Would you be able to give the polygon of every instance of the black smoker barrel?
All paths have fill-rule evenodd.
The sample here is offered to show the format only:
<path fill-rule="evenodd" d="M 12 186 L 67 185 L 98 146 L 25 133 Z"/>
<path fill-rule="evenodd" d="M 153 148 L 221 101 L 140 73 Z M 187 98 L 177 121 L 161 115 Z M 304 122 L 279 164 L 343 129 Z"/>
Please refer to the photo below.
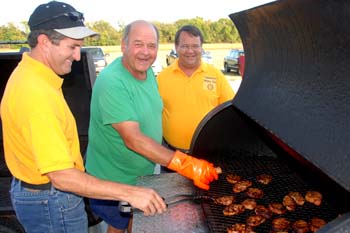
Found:
<path fill-rule="evenodd" d="M 245 50 L 247 71 L 239 91 L 233 102 L 236 107 L 256 121 L 314 164 L 350 192 L 350 171 L 348 164 L 350 156 L 350 123 L 349 119 L 350 107 L 350 30 L 349 26 L 350 18 L 350 2 L 346 0 L 329 1 L 325 0 L 283 0 L 267 6 L 236 14 L 230 15 L 240 33 Z"/>
<path fill-rule="evenodd" d="M 210 112 L 196 130 L 191 146 L 191 152 L 204 158 L 222 164 L 225 169 L 230 162 L 240 162 L 233 154 L 249 157 L 283 155 L 284 160 L 305 167 L 304 174 L 314 177 L 327 193 L 328 201 L 343 208 L 334 211 L 341 211 L 319 232 L 350 232 L 349 194 L 350 190 L 350 171 L 349 167 L 350 151 L 350 65 L 350 2 L 346 0 L 329 1 L 325 0 L 281 0 L 255 8 L 230 15 L 240 34 L 245 51 L 246 63 L 244 78 L 237 94 L 231 103 L 226 103 Z"/>

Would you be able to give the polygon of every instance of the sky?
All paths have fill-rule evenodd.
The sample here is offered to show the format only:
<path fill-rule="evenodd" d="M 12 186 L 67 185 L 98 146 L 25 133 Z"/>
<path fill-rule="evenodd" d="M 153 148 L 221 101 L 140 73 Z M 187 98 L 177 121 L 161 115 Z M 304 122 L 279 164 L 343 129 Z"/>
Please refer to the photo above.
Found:
<path fill-rule="evenodd" d="M 216 21 L 221 18 L 229 18 L 229 14 L 241 11 L 247 9 L 273 1 L 274 0 L 174 0 L 170 1 L 164 0 L 114 0 L 61 0 L 73 6 L 78 11 L 84 13 L 85 21 L 92 22 L 102 20 L 109 22 L 113 26 L 117 27 L 121 23 L 126 24 L 138 19 L 168 23 L 172 23 L 179 19 L 189 19 L 197 17 L 201 17 L 205 20 L 209 20 Z M 28 21 L 30 15 L 38 5 L 49 2 L 47 0 L 7 0 L 5 4 L 1 4 L 0 11 L 0 25 L 6 25 L 10 22 L 17 24 L 23 21 Z"/>

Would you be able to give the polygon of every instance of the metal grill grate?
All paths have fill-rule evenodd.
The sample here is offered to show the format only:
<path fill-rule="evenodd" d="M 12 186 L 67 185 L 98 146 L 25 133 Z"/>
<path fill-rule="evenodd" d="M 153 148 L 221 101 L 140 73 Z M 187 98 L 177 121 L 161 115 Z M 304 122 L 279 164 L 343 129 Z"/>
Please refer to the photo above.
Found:
<path fill-rule="evenodd" d="M 284 162 L 274 157 L 258 156 L 244 156 L 238 157 L 230 155 L 231 156 L 222 156 L 222 161 L 219 163 L 223 171 L 218 181 L 212 182 L 210 191 L 199 191 L 199 195 L 209 195 L 216 197 L 233 194 L 236 198 L 235 203 L 240 203 L 249 196 L 244 192 L 236 194 L 232 191 L 233 185 L 226 181 L 226 174 L 233 173 L 242 176 L 243 179 L 247 179 L 253 182 L 253 187 L 260 188 L 264 191 L 264 196 L 260 199 L 256 199 L 257 203 L 268 207 L 268 203 L 277 202 L 282 203 L 283 197 L 291 191 L 297 191 L 304 195 L 309 190 L 315 190 L 315 187 L 305 181 Z M 301 219 L 308 221 L 313 217 L 318 217 L 323 219 L 327 222 L 337 217 L 337 211 L 323 198 L 322 205 L 316 206 L 307 202 L 302 206 L 297 206 L 296 210 L 292 212 L 288 211 L 282 215 L 274 215 L 271 219 L 267 220 L 262 224 L 254 229 L 257 232 L 270 232 L 272 219 L 279 217 L 285 217 L 292 222 Z M 224 207 L 213 203 L 201 203 L 210 229 L 214 233 L 227 232 L 227 228 L 235 223 L 245 223 L 248 216 L 254 214 L 254 210 L 246 210 L 241 214 L 234 216 L 224 216 L 223 211 Z M 260 184 L 255 177 L 263 173 L 273 175 L 272 181 L 267 185 Z"/>

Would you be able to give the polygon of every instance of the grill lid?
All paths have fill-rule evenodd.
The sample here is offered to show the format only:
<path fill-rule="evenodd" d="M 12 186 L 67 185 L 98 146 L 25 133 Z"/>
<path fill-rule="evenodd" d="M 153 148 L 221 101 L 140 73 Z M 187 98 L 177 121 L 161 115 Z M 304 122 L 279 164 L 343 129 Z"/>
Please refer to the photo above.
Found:
<path fill-rule="evenodd" d="M 232 104 L 281 140 L 350 192 L 350 171 L 349 166 L 350 152 L 350 121 L 348 116 L 350 112 L 350 65 L 350 29 L 347 24 L 350 20 L 350 2 L 346 0 L 333 1 L 323 0 L 282 0 L 249 10 L 229 15 L 240 33 L 245 51 L 246 63 L 246 68 L 243 81 L 237 94 Z"/>

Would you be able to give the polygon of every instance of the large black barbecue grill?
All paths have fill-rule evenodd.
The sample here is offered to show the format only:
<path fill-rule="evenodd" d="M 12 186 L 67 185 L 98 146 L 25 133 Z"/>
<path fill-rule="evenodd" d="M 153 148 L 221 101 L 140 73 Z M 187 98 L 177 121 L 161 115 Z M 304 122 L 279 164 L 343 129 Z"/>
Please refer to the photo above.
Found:
<path fill-rule="evenodd" d="M 253 182 L 253 187 L 261 188 L 264 192 L 264 196 L 256 202 L 265 206 L 273 202 L 282 202 L 283 197 L 293 190 L 305 195 L 306 191 L 315 190 L 323 194 L 322 205 L 316 206 L 307 202 L 302 206 L 297 206 L 296 210 L 279 216 L 275 215 L 256 228 L 256 232 L 271 232 L 271 220 L 277 217 L 285 217 L 292 222 L 300 219 L 308 221 L 313 217 L 323 218 L 328 223 L 318 232 L 350 232 L 350 121 L 349 117 L 350 111 L 350 0 L 281 0 L 230 15 L 240 34 L 245 51 L 246 61 L 245 74 L 239 90 L 234 99 L 218 107 L 208 114 L 198 127 L 191 144 L 191 154 L 208 160 L 221 167 L 223 171 L 218 181 L 213 182 L 209 191 L 197 190 L 189 181 L 189 192 L 216 197 L 233 194 L 237 204 L 247 197 L 246 192 L 234 194 L 232 190 L 233 185 L 228 183 L 225 178 L 227 174 L 237 174 Z M 223 216 L 223 206 L 204 200 L 201 205 L 198 223 L 193 225 L 192 218 L 187 229 L 183 229 L 183 224 L 189 217 L 183 217 L 180 229 L 172 224 L 174 207 L 164 216 L 148 219 L 135 213 L 133 228 L 142 232 L 170 232 L 227 232 L 227 228 L 235 223 L 246 223 L 246 218 L 254 212 L 249 210 L 235 216 Z M 164 195 L 182 192 L 174 182 L 166 188 L 160 182 L 140 177 L 141 184 L 154 187 Z M 262 185 L 255 180 L 259 174 L 270 174 L 273 178 L 270 184 Z M 186 214 L 188 210 L 183 209 L 182 214 Z M 192 203 L 195 210 L 197 204 Z M 176 208 L 181 209 L 181 203 Z"/>
<path fill-rule="evenodd" d="M 289 156 L 290 148 L 287 154 L 274 140 L 269 137 L 269 133 L 238 110 L 231 103 L 227 102 L 209 114 L 199 127 L 192 149 L 195 154 L 208 155 L 202 157 L 211 161 L 222 168 L 223 172 L 218 181 L 213 182 L 209 191 L 198 190 L 198 195 L 207 195 L 215 197 L 220 197 L 226 195 L 232 195 L 236 197 L 235 203 L 239 203 L 248 198 L 246 191 L 237 194 L 233 192 L 233 185 L 227 182 L 226 178 L 227 174 L 238 174 L 244 179 L 252 181 L 253 187 L 262 189 L 264 193 L 263 197 L 256 199 L 257 203 L 266 207 L 271 203 L 277 202 L 282 203 L 283 197 L 292 191 L 297 191 L 304 195 L 307 191 L 316 190 L 323 194 L 323 202 L 319 207 L 307 202 L 302 206 L 298 206 L 295 211 L 288 211 L 282 215 L 275 215 L 256 228 L 256 232 L 270 232 L 272 227 L 271 221 L 278 217 L 286 217 L 289 221 L 304 220 L 309 221 L 313 217 L 321 218 L 328 222 L 338 217 L 338 215 L 349 210 L 348 198 L 349 194 L 336 184 L 320 173 L 318 169 L 308 164 L 304 160 L 296 161 Z M 227 227 L 235 223 L 246 223 L 247 218 L 254 214 L 254 210 L 246 210 L 241 214 L 233 216 L 224 216 L 223 212 L 224 206 L 219 205 L 212 202 L 203 202 L 202 207 L 210 232 L 226 232 Z M 266 174 L 272 175 L 272 182 L 266 185 L 257 182 L 257 175 Z M 232 124 L 226 124 L 227 121 L 236 123 Z"/>

